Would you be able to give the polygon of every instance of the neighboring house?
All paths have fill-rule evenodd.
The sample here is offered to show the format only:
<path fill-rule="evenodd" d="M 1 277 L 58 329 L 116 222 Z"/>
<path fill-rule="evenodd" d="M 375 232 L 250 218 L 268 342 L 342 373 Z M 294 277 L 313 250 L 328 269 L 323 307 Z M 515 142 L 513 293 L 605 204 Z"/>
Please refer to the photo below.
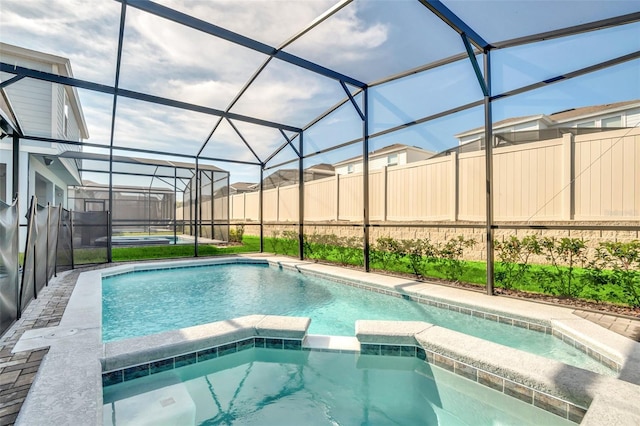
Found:
<path fill-rule="evenodd" d="M 433 152 L 425 150 L 421 148 L 402 144 L 393 144 L 369 153 L 369 170 L 374 170 L 389 166 L 403 165 L 409 163 L 425 160 L 433 156 Z M 362 172 L 362 156 L 358 156 L 334 164 L 336 174 L 346 174 Z"/>
<path fill-rule="evenodd" d="M 299 173 L 298 169 L 280 169 L 263 179 L 263 189 L 266 190 L 286 186 L 298 184 L 299 178 Z M 331 164 L 320 163 L 304 170 L 304 182 L 325 178 L 335 175 L 334 168 Z M 253 190 L 259 190 L 259 184 L 253 184 Z"/>
<path fill-rule="evenodd" d="M 256 190 L 256 185 L 255 183 L 243 182 L 238 182 L 231 184 L 229 188 L 229 195 L 233 195 L 240 194 L 248 192 L 252 192 Z"/>
<path fill-rule="evenodd" d="M 2 138 L 0 142 L 0 200 L 10 204 L 14 193 L 13 182 L 12 137 L 6 135 L 14 132 L 8 128 L 19 128 L 24 135 L 72 141 L 80 141 L 89 137 L 79 98 L 75 88 L 60 85 L 28 78 L 24 78 L 1 89 L 0 104 L 2 127 Z M 18 192 L 27 196 L 20 200 L 20 217 L 24 218 L 32 195 L 36 195 L 40 205 L 53 204 L 68 207 L 68 186 L 81 184 L 79 168 L 79 160 L 71 158 L 59 158 L 58 154 L 68 150 L 81 151 L 79 146 L 66 144 L 38 142 L 21 139 L 19 145 Z M 73 78 L 70 61 L 64 58 L 3 43 L 0 43 L 0 61 Z M 1 73 L 2 82 L 14 76 L 6 73 Z"/>
<path fill-rule="evenodd" d="M 547 115 L 543 114 L 510 118 L 494 123 L 493 132 L 497 139 L 513 142 L 526 142 L 556 138 L 567 132 L 578 133 L 592 132 L 596 129 L 609 128 L 625 128 L 636 127 L 640 122 L 640 100 L 629 101 L 600 105 L 575 108 Z M 483 148 L 484 132 L 484 126 L 454 135 L 461 145 L 471 146 L 475 143 Z M 515 137 L 508 135 L 512 133 Z"/>

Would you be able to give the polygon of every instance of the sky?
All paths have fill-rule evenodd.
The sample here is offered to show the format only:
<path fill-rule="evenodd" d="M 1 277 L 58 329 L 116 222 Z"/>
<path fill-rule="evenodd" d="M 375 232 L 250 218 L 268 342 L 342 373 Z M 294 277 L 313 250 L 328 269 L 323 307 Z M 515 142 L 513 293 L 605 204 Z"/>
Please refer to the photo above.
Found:
<path fill-rule="evenodd" d="M 413 1 L 354 1 L 286 47 L 286 51 L 369 84 L 408 69 L 412 69 L 465 51 L 461 38 L 421 4 Z M 267 58 L 256 52 L 128 7 L 125 29 L 119 87 L 223 110 Z M 76 78 L 114 86 L 115 82 L 117 45 L 121 3 L 109 0 L 1 0 L 0 5 L 0 41 L 69 58 Z M 493 95 L 640 50 L 640 23 L 492 52 Z M 495 42 L 639 11 L 637 0 L 607 1 L 576 0 L 548 1 L 442 1 L 487 41 Z M 482 99 L 482 94 L 469 59 L 369 89 L 369 130 L 371 134 Z M 346 96 L 338 82 L 274 58 L 230 111 L 302 128 Z M 157 2 L 274 47 L 279 46 L 337 3 L 329 0 L 265 1 L 161 0 Z M 194 155 L 201 149 L 219 118 L 119 97 L 114 136 L 114 145 Z M 494 120 L 640 98 L 640 60 L 633 61 L 493 103 Z M 207 157 L 253 161 L 266 159 L 285 140 L 277 130 L 237 121 L 232 122 L 243 138 L 224 120 L 202 152 Z M 483 125 L 483 108 L 476 108 L 370 140 L 371 151 L 393 143 L 405 143 L 438 152 L 458 144 L 454 134 Z M 362 136 L 362 123 L 350 102 L 304 133 L 305 153 L 312 153 Z M 91 143 L 109 145 L 113 97 L 79 89 Z M 361 154 L 361 144 L 306 159 L 305 166 L 321 162 L 333 163 Z M 217 161 L 215 165 L 232 172 L 231 181 L 258 181 L 258 168 Z M 269 165 L 296 158 L 293 150 L 286 148 Z M 253 147 L 255 155 L 247 148 L 242 138 Z"/>

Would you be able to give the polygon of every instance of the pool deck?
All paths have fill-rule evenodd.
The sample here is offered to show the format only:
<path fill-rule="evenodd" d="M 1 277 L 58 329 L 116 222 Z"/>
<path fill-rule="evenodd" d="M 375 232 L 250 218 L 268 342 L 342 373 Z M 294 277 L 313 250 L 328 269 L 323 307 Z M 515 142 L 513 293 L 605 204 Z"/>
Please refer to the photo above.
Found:
<path fill-rule="evenodd" d="M 377 337 L 382 340 L 391 339 L 398 333 L 439 354 L 449 354 L 459 361 L 466 358 L 470 365 L 481 366 L 481 371 L 506 370 L 517 380 L 529 380 L 532 387 L 591 404 L 581 424 L 640 424 L 640 409 L 635 402 L 640 394 L 640 321 L 636 320 L 505 298 L 487 296 L 479 293 L 425 283 L 283 258 L 250 256 L 268 259 L 284 267 L 303 270 L 307 273 L 330 274 L 347 279 L 371 282 L 376 286 L 413 294 L 423 293 L 442 301 L 451 301 L 491 312 L 505 313 L 511 317 L 543 322 L 552 321 L 553 327 L 592 347 L 621 365 L 620 380 L 602 376 L 510 349 L 498 348 L 493 343 L 466 337 L 439 327 L 418 325 L 413 329 L 405 324 L 397 326 L 387 324 L 386 334 Z M 118 347 L 103 345 L 95 322 L 100 320 L 100 310 L 95 308 L 95 287 L 87 284 L 101 273 L 83 269 L 59 274 L 26 309 L 22 318 L 14 324 L 0 340 L 0 424 L 41 424 L 53 422 L 57 424 L 101 424 L 101 374 L 109 359 L 115 363 Z M 341 338 L 322 336 L 307 336 L 306 345 L 316 348 L 354 350 L 360 345 L 354 338 Z M 227 341 L 223 331 L 214 327 L 200 336 L 201 341 L 194 346 L 190 337 L 184 343 L 177 336 L 172 354 L 184 353 L 186 343 L 194 349 Z M 371 325 L 364 322 L 359 326 L 361 342 L 371 340 Z M 259 335 L 259 320 L 254 318 L 244 331 L 250 335 Z M 121 349 L 121 357 L 135 351 Z M 140 349 L 154 346 L 146 341 Z M 386 328 L 376 323 L 373 330 Z M 129 359 L 119 365 L 132 365 Z M 115 265 L 104 265 L 93 269 L 101 269 Z M 188 261 L 197 263 L 213 259 L 203 260 Z"/>

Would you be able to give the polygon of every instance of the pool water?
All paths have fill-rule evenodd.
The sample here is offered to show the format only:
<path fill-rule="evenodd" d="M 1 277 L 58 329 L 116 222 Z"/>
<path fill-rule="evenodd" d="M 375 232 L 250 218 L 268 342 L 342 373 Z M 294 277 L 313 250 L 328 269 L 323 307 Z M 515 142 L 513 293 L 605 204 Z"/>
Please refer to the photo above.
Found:
<path fill-rule="evenodd" d="M 256 348 L 103 388 L 103 421 L 105 425 L 280 425 L 447 425 L 451 426 L 474 425 L 569 425 L 573 423 L 516 399 L 414 358 L 373 356 L 311 351 L 288 351 Z"/>
<path fill-rule="evenodd" d="M 257 264 L 234 264 L 164 270 L 141 271 L 103 278 L 103 342 L 151 334 L 254 314 L 298 316 L 312 318 L 308 333 L 315 334 L 354 336 L 356 320 L 403 320 L 424 321 L 487 340 L 604 374 L 614 375 L 613 371 L 573 347 L 550 335 L 479 318 L 353 287 L 294 272 Z"/>

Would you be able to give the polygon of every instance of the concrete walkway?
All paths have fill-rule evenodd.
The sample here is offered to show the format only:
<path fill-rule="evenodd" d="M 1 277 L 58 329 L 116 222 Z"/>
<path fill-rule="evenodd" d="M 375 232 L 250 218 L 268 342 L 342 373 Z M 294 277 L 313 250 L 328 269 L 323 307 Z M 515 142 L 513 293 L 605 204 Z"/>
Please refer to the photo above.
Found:
<path fill-rule="evenodd" d="M 86 268 L 62 273 L 56 278 L 52 280 L 51 285 L 43 289 L 36 300 L 32 301 L 23 314 L 22 318 L 15 323 L 0 339 L 0 425 L 10 425 L 14 423 L 33 381 L 41 361 L 48 352 L 48 349 L 29 351 L 12 354 L 11 351 L 24 332 L 28 330 L 55 326 L 59 324 L 80 273 L 93 269 L 100 269 L 114 265 L 102 265 L 96 267 Z M 636 341 L 640 341 L 640 319 L 636 320 L 598 313 L 576 310 L 574 314 L 588 320 L 596 323 L 610 330 Z"/>
<path fill-rule="evenodd" d="M 90 269 L 86 268 L 58 274 L 58 277 L 51 280 L 51 285 L 43 288 L 37 299 L 33 300 L 24 311 L 21 319 L 14 323 L 0 339 L 0 425 L 12 425 L 15 420 L 28 393 L 41 361 L 48 352 L 49 348 L 32 351 L 26 351 L 13 354 L 11 352 L 23 333 L 28 330 L 55 326 L 59 324 L 80 273 Z"/>

